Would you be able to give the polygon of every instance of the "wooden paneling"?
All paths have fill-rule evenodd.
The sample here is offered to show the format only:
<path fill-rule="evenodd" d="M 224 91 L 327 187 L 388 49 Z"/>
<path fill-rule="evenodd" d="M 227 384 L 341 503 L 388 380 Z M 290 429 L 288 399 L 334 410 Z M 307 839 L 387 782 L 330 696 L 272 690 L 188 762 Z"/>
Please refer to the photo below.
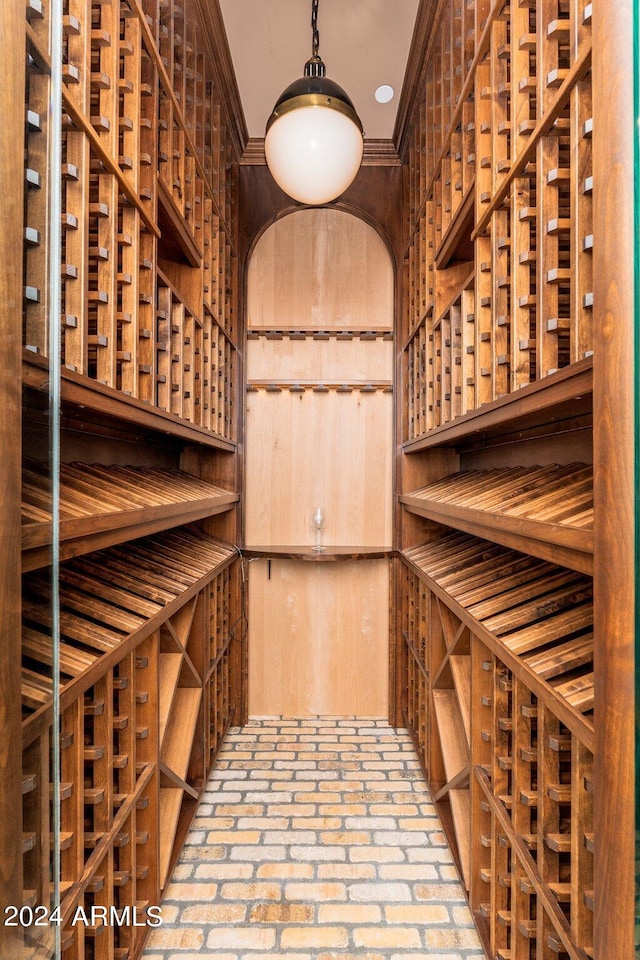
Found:
<path fill-rule="evenodd" d="M 270 332 L 252 340 L 247 355 L 247 381 L 257 380 L 342 381 L 367 383 L 373 381 L 387 380 L 390 384 L 393 377 L 393 347 L 391 333 L 387 340 L 382 333 L 373 340 L 371 333 L 362 338 L 355 332 L 350 331 L 324 339 L 324 332 L 319 330 L 303 339 L 295 332 L 292 336 Z"/>
<path fill-rule="evenodd" d="M 313 544 L 314 531 L 311 522 L 315 507 L 321 505 L 325 514 L 324 542 L 344 546 L 391 545 L 391 432 L 392 396 L 379 390 L 370 394 L 308 391 L 295 393 L 285 389 L 278 392 L 262 391 L 250 392 L 247 401 L 246 541 L 251 546 L 266 546 L 270 544 Z"/>
<path fill-rule="evenodd" d="M 284 560 L 255 560 L 250 567 L 249 598 L 249 711 L 251 715 L 313 716 L 318 714 L 386 717 L 388 708 L 388 562 L 383 560 L 315 564 Z"/>
<path fill-rule="evenodd" d="M 262 327 L 297 329 L 369 329 L 391 325 L 393 314 L 393 273 L 389 254 L 380 236 L 362 220 L 337 210 L 318 209 L 300 211 L 276 222 L 260 238 L 253 252 L 248 270 L 247 329 Z"/>
<path fill-rule="evenodd" d="M 378 229 L 385 238 L 397 262 L 402 261 L 402 167 L 385 165 L 381 166 L 362 166 L 353 182 L 341 199 L 333 203 L 332 207 L 360 216 Z M 264 162 L 257 164 L 241 165 L 239 171 L 239 196 L 238 259 L 241 264 L 245 263 L 256 239 L 265 228 L 279 217 L 298 209 L 287 195 L 276 184 Z"/>

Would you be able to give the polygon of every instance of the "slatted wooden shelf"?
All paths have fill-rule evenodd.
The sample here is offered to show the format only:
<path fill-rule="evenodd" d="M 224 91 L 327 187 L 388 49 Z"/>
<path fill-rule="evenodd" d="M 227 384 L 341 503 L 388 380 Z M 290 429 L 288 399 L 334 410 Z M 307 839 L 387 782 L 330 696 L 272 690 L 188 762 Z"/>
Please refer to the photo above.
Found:
<path fill-rule="evenodd" d="M 93 381 L 70 369 L 62 369 L 61 374 L 61 394 L 64 412 L 87 408 L 97 415 L 134 425 L 139 428 L 198 444 L 211 449 L 231 452 L 236 449 L 235 441 L 219 435 L 208 428 L 196 423 L 191 423 L 159 406 L 151 406 L 146 402 L 126 394 L 105 384 Z M 23 383 L 44 395 L 48 394 L 49 386 L 48 364 L 46 360 L 26 350 L 23 365 Z"/>
<path fill-rule="evenodd" d="M 565 4 L 500 6 L 477 1 L 459 7 L 433 25 L 432 43 L 414 106 L 408 145 L 409 165 L 406 216 L 408 286 L 405 301 L 406 332 L 414 330 L 438 301 L 453 274 L 449 258 L 475 260 L 473 296 L 458 313 L 450 335 L 441 337 L 427 325 L 417 351 L 412 344 L 404 354 L 405 376 L 416 410 L 406 424 L 405 437 L 410 443 L 428 431 L 588 357 L 592 352 L 591 313 L 593 304 L 591 196 L 591 15 L 581 0 Z M 564 22 L 576 24 L 575 43 L 568 44 Z M 451 347 L 454 365 L 440 362 Z"/>
<path fill-rule="evenodd" d="M 203 587 L 213 576 L 233 559 L 236 551 L 228 545 L 182 528 L 103 550 L 63 564 L 60 571 L 60 619 L 62 704 L 90 685 L 97 673 L 94 668 L 105 655 L 110 663 L 119 657 L 121 649 L 149 634 Z M 23 679 L 23 703 L 27 712 L 46 707 L 52 697 L 51 664 L 51 594 L 48 576 L 31 572 L 24 577 L 24 615 L 25 645 Z"/>
<path fill-rule="evenodd" d="M 133 898 L 140 908 L 158 902 L 211 766 L 233 715 L 234 697 L 232 690 L 243 621 L 238 606 L 238 564 L 232 547 L 182 528 L 105 550 L 61 566 L 61 709 L 60 720 L 63 924 L 72 917 L 77 906 L 95 901 L 122 906 Z M 25 886 L 32 900 L 41 903 L 49 882 L 49 861 L 41 855 L 49 845 L 50 774 L 48 760 L 51 732 L 51 639 L 45 634 L 42 602 L 48 585 L 40 574 L 25 575 L 25 704 L 23 768 Z M 75 927 L 64 934 L 69 944 L 94 934 Z M 109 955 L 119 956 L 116 940 L 109 947 Z M 204 722 L 211 703 L 212 717 Z"/>
<path fill-rule="evenodd" d="M 234 426 L 232 411 L 237 390 L 235 348 L 224 339 L 235 337 L 238 272 L 232 212 L 237 190 L 237 155 L 226 123 L 217 57 L 210 57 L 205 25 L 192 1 L 145 4 L 116 1 L 107 12 L 96 9 L 86 30 L 86 9 L 73 1 L 63 25 L 62 236 L 62 309 L 61 354 L 63 374 L 76 373 L 82 383 L 92 383 L 174 415 L 180 423 L 205 427 L 231 442 Z M 48 35 L 42 24 L 45 16 L 33 15 L 38 25 L 33 63 L 43 71 L 30 82 L 25 151 L 28 190 L 25 248 L 28 253 L 24 302 L 24 346 L 35 356 L 48 356 L 45 228 L 47 144 L 45 99 Z M 161 301 L 167 272 L 179 295 L 189 297 L 191 313 L 165 312 Z M 172 328 L 170 349 L 167 345 L 167 329 Z"/>
<path fill-rule="evenodd" d="M 72 463 L 62 465 L 60 470 L 59 531 L 61 560 L 139 535 L 187 523 L 228 510 L 239 500 L 238 495 L 177 470 L 128 467 L 112 465 Z M 25 553 L 24 570 L 48 563 L 48 550 L 36 550 L 51 543 L 52 534 L 50 480 L 47 467 L 35 461 L 27 461 L 23 468 L 23 549 Z"/>
<path fill-rule="evenodd" d="M 325 545 L 322 551 L 317 551 L 310 545 L 279 545 L 275 544 L 266 546 L 248 546 L 243 549 L 243 555 L 249 558 L 260 557 L 302 560 L 312 562 L 326 562 L 389 558 L 393 552 L 390 548 L 381 546 L 351 546 Z"/>
<path fill-rule="evenodd" d="M 163 742 L 165 733 L 169 719 L 183 659 L 181 653 L 160 653 L 158 669 L 159 677 L 159 741 Z"/>
<path fill-rule="evenodd" d="M 593 671 L 593 613 L 591 580 L 584 575 L 462 533 L 452 533 L 402 553 L 414 569 L 461 620 L 535 690 L 553 700 L 563 721 L 593 745 L 592 713 L 594 700 Z"/>
<path fill-rule="evenodd" d="M 511 547 L 516 546 L 534 556 L 565 565 L 587 574 L 593 574 L 593 468 L 584 464 L 571 464 L 566 466 L 524 467 L 469 471 L 452 475 L 409 494 L 401 494 L 399 499 L 411 512 Z"/>
<path fill-rule="evenodd" d="M 455 654 L 449 657 L 449 662 L 457 695 L 457 700 L 466 737 L 467 749 L 471 739 L 470 734 L 470 717 L 471 713 L 470 702 L 471 681 L 470 658 L 466 655 Z"/>
<path fill-rule="evenodd" d="M 400 476 L 401 573 L 404 712 L 430 783 L 437 793 L 460 759 L 450 732 L 470 714 L 471 808 L 451 788 L 451 843 L 455 845 L 488 957 L 593 956 L 593 857 L 585 841 L 593 822 L 592 804 L 582 783 L 593 762 L 594 732 L 593 611 L 589 576 L 594 570 L 592 478 L 589 463 L 593 420 L 594 251 L 602 240 L 594 230 L 592 147 L 593 136 L 591 4 L 581 0 L 505 3 L 488 0 L 440 5 L 426 33 L 424 60 L 413 93 L 403 145 L 406 153 L 404 298 L 399 357 L 402 394 Z M 577 461 L 566 467 L 532 468 L 539 458 Z M 452 640 L 451 614 L 465 630 Z M 433 522 L 461 532 L 439 535 Z M 457 830 L 461 822 L 472 822 L 471 832 Z"/>
<path fill-rule="evenodd" d="M 454 533 L 436 545 L 432 578 L 408 561 L 403 566 L 402 633 L 406 664 L 405 722 L 409 725 L 475 912 L 482 917 L 496 916 L 496 927 L 529 941 L 537 926 L 530 927 L 532 895 L 545 916 L 545 936 L 568 950 L 578 928 L 589 938 L 593 901 L 593 781 L 592 728 L 585 726 L 577 704 L 572 707 L 579 721 L 572 732 L 561 717 L 568 714 L 567 706 L 544 686 L 536 694 L 529 669 L 543 671 L 546 660 L 552 684 L 573 657 L 571 669 L 580 673 L 581 657 L 592 657 L 592 636 L 545 645 L 534 663 L 535 652 L 524 670 L 500 644 L 490 642 L 480 596 L 490 586 L 490 594 L 504 604 L 506 595 L 492 573 L 505 574 L 491 544 L 483 558 L 472 554 L 479 541 Z M 475 623 L 449 593 L 436 586 L 449 576 L 448 588 L 479 615 Z M 506 602 L 505 623 L 512 612 L 517 623 L 520 604 L 516 593 Z M 540 562 L 502 550 L 526 565 Z M 436 560 L 454 544 L 439 571 Z M 509 573 L 518 576 L 517 565 Z"/>
<path fill-rule="evenodd" d="M 471 448 L 480 447 L 487 439 L 524 437 L 530 432 L 546 427 L 570 429 L 577 426 L 587 427 L 591 419 L 593 384 L 593 359 L 588 357 L 540 380 L 533 382 L 506 396 L 498 398 L 426 432 L 426 421 L 418 421 L 424 425 L 416 430 L 416 435 L 406 440 L 402 448 L 408 453 L 440 447 Z"/>
<path fill-rule="evenodd" d="M 59 345 L 60 443 L 63 465 L 53 518 L 48 472 L 35 462 L 25 462 L 23 517 L 23 626 L 5 639 L 15 651 L 22 645 L 22 686 L 12 706 L 13 725 L 22 717 L 22 806 L 12 811 L 12 828 L 23 841 L 22 864 L 13 870 L 12 903 L 49 904 L 53 874 L 59 869 L 65 956 L 127 960 L 141 955 L 145 925 L 67 924 L 77 906 L 136 907 L 142 920 L 147 905 L 160 903 L 160 894 L 205 780 L 239 701 L 242 633 L 237 552 L 188 524 L 234 537 L 236 494 L 184 472 L 216 477 L 234 477 L 239 400 L 238 330 L 237 187 L 242 132 L 234 120 L 237 96 L 218 8 L 205 13 L 195 0 L 110 0 L 105 4 L 65 0 L 64 9 L 29 0 L 2 45 L 15 44 L 27 66 L 20 80 L 20 130 L 15 139 L 16 171 L 23 176 L 24 200 L 12 214 L 11 235 L 25 239 L 17 260 L 23 296 L 14 331 L 23 344 L 24 455 L 46 460 L 50 416 L 53 335 Z M 51 183 L 61 173 L 59 311 L 51 312 Z M 60 863 L 54 862 L 51 832 L 52 744 L 60 729 Z M 51 38 L 61 27 L 62 126 L 52 127 Z M 60 716 L 52 716 L 56 591 L 59 587 Z M 50 929 L 29 928 L 24 947 L 35 955 L 51 953 Z M 92 460 L 121 463 L 126 448 L 137 467 L 92 465 Z M 49 569 L 53 540 L 60 565 L 54 587 Z M 167 792 L 164 779 L 179 781 Z"/>

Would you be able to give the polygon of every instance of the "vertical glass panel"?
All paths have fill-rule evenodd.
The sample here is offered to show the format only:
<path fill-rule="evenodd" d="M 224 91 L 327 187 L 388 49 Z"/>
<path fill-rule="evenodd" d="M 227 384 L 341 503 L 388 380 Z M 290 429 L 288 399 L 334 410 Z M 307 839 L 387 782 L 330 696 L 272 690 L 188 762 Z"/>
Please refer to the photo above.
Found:
<path fill-rule="evenodd" d="M 23 247 L 23 343 L 26 358 L 22 432 L 23 525 L 22 646 L 21 700 L 22 704 L 22 827 L 21 900 L 16 920 L 23 939 L 23 957 L 43 959 L 61 955 L 60 874 L 60 796 L 64 789 L 60 776 L 59 701 L 60 684 L 58 604 L 58 484 L 59 480 L 61 233 L 60 189 L 61 181 L 61 90 L 62 0 L 29 0 L 26 5 L 25 58 L 25 83 Z"/>
<path fill-rule="evenodd" d="M 634 268 L 635 292 L 635 341 L 634 345 L 636 394 L 635 399 L 635 483 L 636 499 L 635 522 L 635 565 L 637 571 L 640 558 L 640 512 L 638 508 L 640 496 L 640 388 L 637 384 L 640 371 L 640 3 L 636 0 L 633 5 L 634 21 L 634 112 L 636 124 L 634 146 L 634 228 L 635 237 L 634 248 L 635 253 Z M 635 956 L 640 959 L 640 586 L 636 576 L 636 600 L 635 604 L 636 624 L 635 708 L 636 712 L 635 729 L 636 733 L 635 760 L 636 886 Z"/>

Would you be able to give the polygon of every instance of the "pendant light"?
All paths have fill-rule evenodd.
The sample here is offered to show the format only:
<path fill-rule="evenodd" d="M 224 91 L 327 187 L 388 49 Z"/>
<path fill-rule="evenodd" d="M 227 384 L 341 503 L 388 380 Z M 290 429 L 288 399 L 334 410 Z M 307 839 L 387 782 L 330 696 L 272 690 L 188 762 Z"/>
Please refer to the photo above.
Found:
<path fill-rule="evenodd" d="M 312 56 L 305 65 L 304 76 L 291 83 L 280 96 L 267 123 L 265 139 L 266 162 L 277 184 L 292 198 L 307 204 L 322 204 L 334 199 L 345 191 L 357 174 L 362 158 L 364 142 L 362 124 L 349 97 L 339 85 L 325 76 L 325 66 L 319 55 L 319 34 L 317 24 L 318 0 L 312 0 Z"/>

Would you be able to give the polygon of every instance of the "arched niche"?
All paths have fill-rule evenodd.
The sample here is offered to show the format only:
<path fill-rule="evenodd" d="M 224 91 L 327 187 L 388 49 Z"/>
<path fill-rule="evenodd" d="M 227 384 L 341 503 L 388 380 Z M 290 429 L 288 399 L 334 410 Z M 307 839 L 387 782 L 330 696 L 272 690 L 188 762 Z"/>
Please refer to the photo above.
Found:
<path fill-rule="evenodd" d="M 378 556 L 392 545 L 393 357 L 394 269 L 386 244 L 369 223 L 336 208 L 302 209 L 272 223 L 256 242 L 248 265 L 247 286 L 245 524 L 247 545 L 272 556 L 251 564 L 249 632 L 249 712 L 254 715 L 273 714 L 313 716 L 318 714 L 384 716 L 388 714 L 389 560 Z M 342 550 L 358 559 L 323 562 L 325 555 L 309 556 L 314 540 L 312 517 L 316 506 L 322 506 L 326 519 L 323 538 L 327 556 Z M 290 558 L 307 551 L 306 561 Z"/>

